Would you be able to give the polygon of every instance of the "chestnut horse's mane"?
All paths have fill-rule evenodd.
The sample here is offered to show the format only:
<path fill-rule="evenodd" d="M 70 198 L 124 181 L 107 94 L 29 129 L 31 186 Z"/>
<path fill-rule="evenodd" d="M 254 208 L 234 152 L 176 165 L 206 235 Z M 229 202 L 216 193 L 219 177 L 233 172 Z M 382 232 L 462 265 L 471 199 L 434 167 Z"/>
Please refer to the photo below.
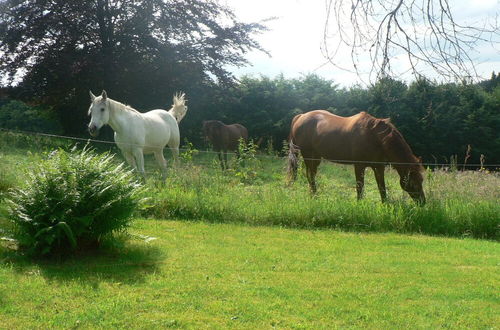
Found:
<path fill-rule="evenodd" d="M 360 124 L 367 129 L 373 131 L 379 140 L 387 156 L 393 161 L 397 163 L 415 163 L 410 165 L 399 165 L 395 164 L 394 167 L 405 167 L 415 171 L 422 172 L 424 169 L 421 164 L 420 158 L 415 157 L 408 144 L 397 128 L 392 124 L 389 118 L 383 119 L 376 118 L 366 113 L 362 113 L 364 114 L 360 119 Z"/>

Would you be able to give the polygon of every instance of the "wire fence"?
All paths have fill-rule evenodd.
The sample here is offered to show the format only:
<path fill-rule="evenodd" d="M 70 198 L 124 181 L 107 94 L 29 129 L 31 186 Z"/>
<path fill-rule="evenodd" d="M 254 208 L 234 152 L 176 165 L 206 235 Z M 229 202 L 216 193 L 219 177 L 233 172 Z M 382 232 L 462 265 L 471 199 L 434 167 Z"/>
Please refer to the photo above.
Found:
<path fill-rule="evenodd" d="M 59 139 L 77 142 L 102 144 L 117 147 L 116 142 L 110 141 L 84 138 L 37 132 L 33 132 L 5 129 L 0 128 L 0 132 L 5 132 L 15 134 L 30 135 L 42 137 L 55 140 Z M 151 267 L 157 265 L 167 264 L 167 261 L 154 260 L 146 260 L 139 262 L 112 262 L 108 263 L 104 262 L 87 265 L 90 269 L 94 269 L 120 267 Z M 439 163 L 423 163 L 424 166 L 439 166 L 474 167 L 496 167 L 500 167 L 500 164 L 461 164 Z M 61 268 L 66 270 L 73 267 L 78 268 L 83 267 L 79 264 L 71 265 L 66 264 L 62 265 L 56 265 L 50 263 L 44 266 L 55 269 Z M 257 154 L 255 158 L 284 161 L 286 156 L 281 157 L 276 155 L 271 155 Z M 213 165 L 218 163 L 215 157 L 211 161 L 204 159 L 197 159 L 197 165 Z M 131 238 L 134 239 L 143 240 L 145 243 L 158 238 L 154 237 L 142 237 L 142 235 L 133 235 L 132 233 Z M 354 181 L 352 184 L 346 184 L 338 183 L 338 186 L 351 190 L 357 186 Z M 218 152 L 207 150 L 194 150 L 196 152 L 215 156 Z M 356 163 L 352 161 L 340 160 L 328 160 L 335 162 L 349 164 Z M 193 149 L 187 148 L 178 149 L 182 152 L 194 151 Z M 381 162 L 361 161 L 359 163 L 373 164 Z M 405 192 L 398 188 L 397 190 L 401 195 L 405 196 Z M 158 173 L 158 171 L 145 171 L 149 174 Z M 385 190 L 389 193 L 391 189 L 388 185 Z M 0 241 L 6 241 L 6 238 L 0 236 Z M 414 164 L 412 163 L 396 163 L 397 164 Z M 383 162 L 385 164 L 395 164 L 395 163 Z M 164 149 L 173 149 L 167 147 Z M 128 144 L 134 146 L 134 144 Z"/>
<path fill-rule="evenodd" d="M 319 161 L 323 160 L 343 164 L 367 164 L 367 166 L 374 165 L 414 165 L 419 164 L 423 166 L 434 167 L 449 167 L 453 166 L 459 168 L 487 168 L 491 169 L 500 168 L 500 164 L 470 163 L 462 163 L 450 162 L 446 163 L 432 162 L 423 162 L 421 163 L 409 162 L 375 161 L 361 160 L 335 159 L 323 158 L 307 158 L 303 157 L 304 160 L 312 160 Z M 0 132 L 6 132 L 16 134 L 38 136 L 56 139 L 61 139 L 91 143 L 110 145 L 119 147 L 116 142 L 112 141 L 102 140 L 61 135 L 29 131 L 15 130 L 0 128 Z M 260 153 L 255 155 L 256 158 L 282 160 L 288 156 L 268 155 Z M 157 148 L 154 146 L 119 142 L 121 146 Z M 220 152 L 209 150 L 200 150 L 196 149 L 195 152 L 199 153 L 216 155 Z M 194 149 L 184 148 L 177 148 L 178 152 L 183 152 L 194 151 Z M 171 151 L 175 149 L 167 146 L 163 148 Z M 230 152 L 230 154 L 235 154 L 234 152 Z"/>

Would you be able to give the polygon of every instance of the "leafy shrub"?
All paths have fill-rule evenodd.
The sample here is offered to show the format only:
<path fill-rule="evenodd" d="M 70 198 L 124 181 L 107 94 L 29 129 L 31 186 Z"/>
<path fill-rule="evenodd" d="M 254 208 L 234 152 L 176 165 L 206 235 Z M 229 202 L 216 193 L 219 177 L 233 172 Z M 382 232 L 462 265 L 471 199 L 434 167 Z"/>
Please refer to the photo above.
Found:
<path fill-rule="evenodd" d="M 38 107 L 39 106 L 32 107 L 23 102 L 15 100 L 13 100 L 1 106 L 0 107 L 0 128 L 38 132 L 51 133 L 60 133 L 62 130 L 60 122 L 49 109 Z"/>
<path fill-rule="evenodd" d="M 0 200 L 1 202 L 4 196 L 8 191 L 10 189 L 14 187 L 15 181 L 14 175 L 13 174 L 8 172 L 0 165 L 0 171 L 3 175 L 0 175 Z"/>
<path fill-rule="evenodd" d="M 10 218 L 13 224 L 13 236 L 18 240 L 20 247 L 25 248 L 30 255 L 44 255 L 64 252 L 99 243 L 103 237 L 117 231 L 123 231 L 130 223 L 132 213 L 140 203 L 141 190 L 132 173 L 123 169 L 121 165 L 116 165 L 111 154 L 98 154 L 85 148 L 84 150 L 67 152 L 60 150 L 52 152 L 47 159 L 42 161 L 28 176 L 24 186 L 11 192 L 10 197 Z"/>

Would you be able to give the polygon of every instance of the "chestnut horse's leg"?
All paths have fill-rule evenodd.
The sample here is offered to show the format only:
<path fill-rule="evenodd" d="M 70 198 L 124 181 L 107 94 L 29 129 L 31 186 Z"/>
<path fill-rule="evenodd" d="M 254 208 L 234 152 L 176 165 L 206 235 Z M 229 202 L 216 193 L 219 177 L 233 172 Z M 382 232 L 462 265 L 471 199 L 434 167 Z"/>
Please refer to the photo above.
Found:
<path fill-rule="evenodd" d="M 224 164 L 222 156 L 223 151 L 221 149 L 217 154 L 219 159 L 222 171 L 226 170 L 225 169 L 224 166 Z"/>
<path fill-rule="evenodd" d="M 315 179 L 315 177 L 317 173 L 317 169 L 321 161 L 322 160 L 316 159 L 308 159 L 304 158 L 304 162 L 306 167 L 306 174 L 310 187 L 311 192 L 312 194 L 316 194 L 317 189 Z"/>
<path fill-rule="evenodd" d="M 225 168 L 228 169 L 228 162 L 227 158 L 228 150 L 224 150 L 224 156 Z"/>
<path fill-rule="evenodd" d="M 356 183 L 357 199 L 359 200 L 363 198 L 364 179 L 365 169 L 365 165 L 361 164 L 356 164 L 354 165 L 355 171 Z"/>
<path fill-rule="evenodd" d="M 372 166 L 380 194 L 382 202 L 385 202 L 387 198 L 387 194 L 385 185 L 384 172 L 385 168 L 384 164 L 379 166 Z"/>

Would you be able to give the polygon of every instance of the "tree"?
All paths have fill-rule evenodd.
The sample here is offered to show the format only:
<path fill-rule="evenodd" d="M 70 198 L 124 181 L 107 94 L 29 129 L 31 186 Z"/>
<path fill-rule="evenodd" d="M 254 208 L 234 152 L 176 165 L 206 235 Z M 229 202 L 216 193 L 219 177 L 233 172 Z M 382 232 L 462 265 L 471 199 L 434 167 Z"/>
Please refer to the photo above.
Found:
<path fill-rule="evenodd" d="M 54 106 L 59 112 L 67 131 L 77 132 L 83 128 L 85 109 L 88 105 L 88 89 L 98 90 L 105 88 L 114 98 L 124 101 L 133 100 L 136 107 L 166 106 L 175 90 L 192 88 L 215 79 L 222 83 L 231 82 L 232 76 L 225 68 L 230 65 L 241 66 L 247 63 L 243 55 L 251 49 L 262 49 L 253 36 L 267 29 L 260 23 L 243 23 L 238 21 L 231 10 L 216 0 L 107 0 L 81 1 L 51 0 L 7 0 L 0 3 L 0 75 L 7 77 L 10 85 L 18 83 L 24 97 L 39 99 Z"/>
<path fill-rule="evenodd" d="M 327 16 L 322 47 L 325 57 L 333 64 L 338 66 L 339 56 L 345 57 L 344 46 L 350 50 L 352 71 L 360 75 L 363 71 L 363 66 L 370 62 L 370 68 L 367 73 L 370 79 L 398 75 L 410 70 L 417 78 L 430 70 L 441 76 L 458 80 L 478 78 L 473 54 L 477 53 L 476 48 L 481 42 L 488 42 L 499 45 L 500 30 L 495 19 L 490 20 L 483 18 L 477 23 L 467 24 L 456 18 L 450 0 L 327 0 Z M 398 68 L 396 62 L 403 63 L 406 57 L 406 62 Z"/>

